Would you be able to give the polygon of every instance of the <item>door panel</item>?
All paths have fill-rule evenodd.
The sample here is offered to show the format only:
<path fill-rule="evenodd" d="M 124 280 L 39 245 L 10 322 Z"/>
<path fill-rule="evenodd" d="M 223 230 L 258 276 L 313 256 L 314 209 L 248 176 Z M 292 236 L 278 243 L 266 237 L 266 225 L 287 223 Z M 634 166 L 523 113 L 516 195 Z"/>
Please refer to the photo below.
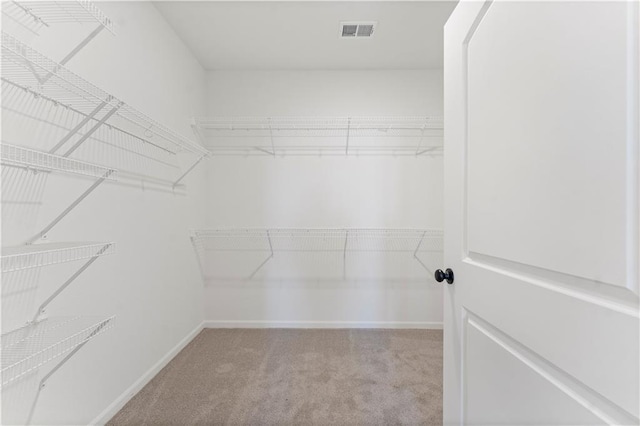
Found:
<path fill-rule="evenodd" d="M 626 240 L 632 236 L 626 234 L 626 143 L 626 27 L 626 4 L 511 2 L 492 4 L 468 42 L 468 170 L 468 250 L 537 267 L 614 285 L 627 285 Z M 578 12 L 579 22 L 573 20 Z"/>
<path fill-rule="evenodd" d="M 566 380 L 564 376 L 544 368 L 544 363 L 507 337 L 481 322 L 478 318 L 468 315 L 465 345 L 469 348 L 467 355 L 467 379 L 465 392 L 474 396 L 468 400 L 466 411 L 468 424 L 519 424 L 525 417 L 529 424 L 578 424 L 582 425 L 601 424 L 602 420 L 584 407 L 588 400 L 571 388 L 562 386 Z M 520 387 L 520 383 L 528 383 L 527 388 Z"/>
<path fill-rule="evenodd" d="M 445 27 L 445 266 L 454 268 L 456 281 L 445 294 L 445 423 L 528 423 L 543 424 L 638 423 L 639 410 L 638 241 L 638 97 L 638 4 L 633 2 L 461 2 Z"/>

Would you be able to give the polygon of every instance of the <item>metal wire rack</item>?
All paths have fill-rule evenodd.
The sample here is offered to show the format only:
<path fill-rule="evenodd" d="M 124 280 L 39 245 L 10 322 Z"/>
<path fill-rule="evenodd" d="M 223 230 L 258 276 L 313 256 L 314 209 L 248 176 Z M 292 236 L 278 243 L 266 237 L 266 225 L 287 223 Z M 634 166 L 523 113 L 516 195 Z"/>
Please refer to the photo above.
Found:
<path fill-rule="evenodd" d="M 46 266 L 56 264 L 69 262 L 107 255 L 115 253 L 115 244 L 111 242 L 109 243 L 87 242 L 63 242 L 61 243 L 53 243 L 35 244 L 2 248 L 1 265 L 2 273 L 14 272 L 26 269 Z"/>
<path fill-rule="evenodd" d="M 37 369 L 50 361 L 69 353 L 87 342 L 94 337 L 110 328 L 113 324 L 115 317 L 104 319 L 99 319 L 92 317 L 64 317 L 46 319 L 29 324 L 17 330 L 2 335 L 1 375 L 1 382 L 4 386 Z"/>
<path fill-rule="evenodd" d="M 406 267 L 411 266 L 413 278 L 420 279 L 432 275 L 429 259 L 442 254 L 443 234 L 441 230 L 413 229 L 232 229 L 192 230 L 191 238 L 206 279 L 213 278 L 249 280 L 280 277 L 278 267 L 295 271 L 296 278 L 313 279 L 319 277 L 347 280 L 361 278 L 363 270 L 383 269 L 387 275 L 407 272 Z M 376 265 L 367 264 L 366 259 L 375 259 Z M 232 263 L 240 268 L 234 271 L 228 268 Z M 369 278 L 373 277 L 368 271 L 364 271 Z M 266 271 L 268 263 L 274 267 Z M 219 273 L 224 268 L 226 273 Z"/>
<path fill-rule="evenodd" d="M 409 116 L 407 117 L 207 117 L 197 117 L 193 119 L 192 127 L 204 145 L 215 155 L 371 155 L 419 156 L 441 152 L 443 137 L 443 118 L 439 116 Z"/>
<path fill-rule="evenodd" d="M 0 160 L 3 165 L 9 165 L 26 168 L 36 171 L 54 171 L 98 178 L 104 178 L 110 180 L 116 180 L 117 176 L 117 170 L 85 162 L 39 151 L 19 146 L 8 144 L 4 142 L 0 144 Z"/>
<path fill-rule="evenodd" d="M 23 90 L 28 95 L 48 99 L 57 106 L 67 108 L 81 115 L 85 118 L 53 147 L 52 153 L 64 149 L 64 157 L 69 156 L 97 131 L 103 127 L 111 129 L 102 137 L 107 138 L 112 133 L 115 145 L 124 142 L 142 144 L 175 154 L 179 152 L 187 152 L 196 156 L 195 164 L 187 169 L 187 173 L 203 158 L 209 155 L 209 151 L 197 143 L 167 127 L 70 71 L 62 65 L 46 57 L 8 34 L 2 33 L 2 80 Z M 181 175 L 175 182 L 176 185 L 185 175 Z"/>
<path fill-rule="evenodd" d="M 43 27 L 59 24 L 84 23 L 95 23 L 114 34 L 114 24 L 103 12 L 90 1 L 86 0 L 68 1 L 7 1 L 3 6 L 3 14 L 9 17 L 20 24 L 34 31 L 36 31 Z"/>

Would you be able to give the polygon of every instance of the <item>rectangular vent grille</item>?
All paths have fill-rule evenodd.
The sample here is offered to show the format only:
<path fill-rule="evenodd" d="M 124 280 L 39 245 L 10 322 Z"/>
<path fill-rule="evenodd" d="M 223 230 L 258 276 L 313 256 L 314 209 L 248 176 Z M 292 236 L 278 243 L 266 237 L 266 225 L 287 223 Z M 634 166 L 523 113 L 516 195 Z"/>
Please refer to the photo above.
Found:
<path fill-rule="evenodd" d="M 376 22 L 341 22 L 341 31 L 340 33 L 342 38 L 369 38 L 373 36 Z"/>

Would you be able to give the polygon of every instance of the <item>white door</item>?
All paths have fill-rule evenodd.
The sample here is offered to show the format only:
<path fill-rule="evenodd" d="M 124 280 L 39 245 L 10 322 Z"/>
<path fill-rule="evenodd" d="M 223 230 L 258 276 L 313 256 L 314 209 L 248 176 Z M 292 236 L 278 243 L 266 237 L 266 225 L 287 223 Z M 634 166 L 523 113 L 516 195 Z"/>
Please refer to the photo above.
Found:
<path fill-rule="evenodd" d="M 638 309 L 639 245 L 639 65 L 638 2 L 472 2 L 461 2 L 445 27 L 445 266 L 454 269 L 454 283 L 446 286 L 445 323 L 444 419 L 446 424 L 534 424 L 538 425 L 637 424 L 639 415 L 639 318 Z"/>

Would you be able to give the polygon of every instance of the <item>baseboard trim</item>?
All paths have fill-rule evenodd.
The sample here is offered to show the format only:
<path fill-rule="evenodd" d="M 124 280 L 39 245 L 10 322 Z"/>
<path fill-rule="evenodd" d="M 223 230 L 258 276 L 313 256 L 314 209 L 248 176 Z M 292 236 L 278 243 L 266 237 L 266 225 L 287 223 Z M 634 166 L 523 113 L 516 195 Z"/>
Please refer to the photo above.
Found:
<path fill-rule="evenodd" d="M 352 328 L 375 329 L 443 329 L 443 322 L 393 322 L 375 321 L 371 322 L 367 321 L 238 321 L 209 320 L 204 322 L 204 328 L 316 328 L 337 329 Z"/>
<path fill-rule="evenodd" d="M 128 401 L 134 396 L 163 368 L 190 342 L 205 328 L 205 321 L 197 326 L 184 338 L 177 344 L 155 364 L 148 370 L 112 403 L 89 424 L 102 426 L 107 423 L 117 412 L 121 410 Z"/>

